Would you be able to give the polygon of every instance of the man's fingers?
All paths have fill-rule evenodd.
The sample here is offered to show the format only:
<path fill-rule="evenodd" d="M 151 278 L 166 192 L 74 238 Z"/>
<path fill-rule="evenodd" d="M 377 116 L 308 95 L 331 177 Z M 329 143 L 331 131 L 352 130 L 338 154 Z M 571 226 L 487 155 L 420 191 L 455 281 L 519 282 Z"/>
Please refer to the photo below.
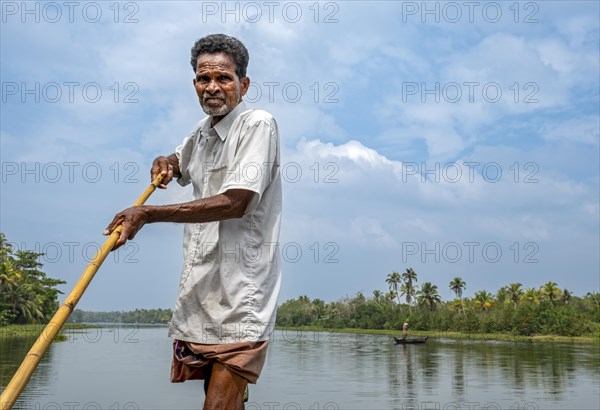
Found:
<path fill-rule="evenodd" d="M 130 234 L 128 235 L 127 239 L 129 240 L 133 240 L 139 231 L 139 229 L 135 230 L 132 230 Z"/>
<path fill-rule="evenodd" d="M 104 230 L 103 235 L 110 235 L 118 225 L 122 223 L 124 219 L 121 215 L 118 215 L 114 217 L 112 222 L 108 225 L 106 229 Z"/>
<path fill-rule="evenodd" d="M 161 182 L 158 187 L 162 189 L 166 189 L 168 184 L 170 183 L 173 178 L 173 169 L 172 165 L 167 163 L 167 167 L 166 170 L 162 168 L 160 173 L 163 175 Z"/>
<path fill-rule="evenodd" d="M 145 215 L 142 207 L 131 207 L 124 210 L 117 214 L 111 223 L 104 232 L 112 233 L 120 224 L 120 234 L 112 250 L 114 250 L 125 244 L 127 240 L 132 240 L 145 223 Z"/>
<path fill-rule="evenodd" d="M 126 243 L 127 240 L 133 240 L 139 231 L 141 227 L 137 228 L 132 228 L 129 224 L 125 223 L 122 226 L 119 238 L 115 244 L 115 245 L 112 250 L 116 250 L 117 249 Z"/>
<path fill-rule="evenodd" d="M 163 173 L 161 169 L 156 162 L 151 169 L 151 182 L 153 182 L 159 174 Z M 160 188 L 164 189 L 164 177 L 163 180 L 158 186 Z"/>
<path fill-rule="evenodd" d="M 173 178 L 173 166 L 171 165 L 166 157 L 162 156 L 155 159 L 151 168 L 151 181 L 154 181 L 159 174 L 163 174 L 163 178 L 161 182 L 158 187 L 162 189 L 166 189 L 167 185 Z"/>
<path fill-rule="evenodd" d="M 123 245 L 129 238 L 128 239 L 129 233 L 129 228 L 127 224 L 123 224 L 121 230 L 119 238 L 115 244 L 115 245 L 112 250 L 115 250 Z"/>
<path fill-rule="evenodd" d="M 105 235 L 109 235 L 113 233 L 114 229 L 115 229 L 120 225 L 121 225 L 124 219 L 121 216 L 117 215 L 113 220 L 111 223 L 103 233 Z M 124 242 L 124 237 L 121 230 L 121 233 L 119 234 L 119 238 L 111 250 L 113 251 L 120 247 L 125 241 Z"/>

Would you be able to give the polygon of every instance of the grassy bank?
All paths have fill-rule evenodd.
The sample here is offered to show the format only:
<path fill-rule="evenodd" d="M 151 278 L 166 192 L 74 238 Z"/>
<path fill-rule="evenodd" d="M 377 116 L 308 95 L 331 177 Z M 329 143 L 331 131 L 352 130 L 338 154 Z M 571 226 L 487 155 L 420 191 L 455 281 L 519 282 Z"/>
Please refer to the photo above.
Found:
<path fill-rule="evenodd" d="M 37 337 L 43 331 L 47 324 L 12 324 L 10 325 L 0 327 L 0 338 L 17 337 Z M 67 330 L 82 329 L 88 328 L 91 326 L 75 323 L 67 323 L 62 327 L 61 331 L 57 337 L 57 340 L 64 340 L 65 336 L 61 333 Z"/>
<path fill-rule="evenodd" d="M 409 336 L 429 336 L 430 340 L 440 339 L 473 340 L 507 341 L 530 342 L 578 343 L 579 344 L 600 344 L 600 334 L 573 337 L 552 335 L 519 336 L 508 333 L 470 333 L 446 331 L 418 331 L 409 331 Z M 304 331 L 315 332 L 338 333 L 367 334 L 372 334 L 394 336 L 400 336 L 402 331 L 398 330 L 358 329 L 352 328 L 332 329 L 314 326 L 290 327 L 277 326 L 275 331 Z"/>

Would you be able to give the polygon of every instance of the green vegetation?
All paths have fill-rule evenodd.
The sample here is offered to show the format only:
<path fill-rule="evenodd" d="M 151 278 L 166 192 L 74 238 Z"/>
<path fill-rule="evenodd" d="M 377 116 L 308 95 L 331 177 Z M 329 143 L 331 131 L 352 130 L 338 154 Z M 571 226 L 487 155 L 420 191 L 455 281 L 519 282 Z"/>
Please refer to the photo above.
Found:
<path fill-rule="evenodd" d="M 44 324 L 10 324 L 12 325 L 0 326 L 0 340 L 15 337 L 28 337 L 37 338 L 47 326 Z M 69 331 L 88 329 L 90 326 L 84 324 L 70 323 L 66 323 L 62 328 L 55 340 L 66 340 L 67 337 L 62 333 Z"/>
<path fill-rule="evenodd" d="M 69 321 L 83 323 L 167 323 L 171 320 L 172 311 L 169 309 L 136 309 L 135 311 L 123 312 L 114 311 L 110 312 L 90 312 L 77 309 L 70 316 Z"/>
<path fill-rule="evenodd" d="M 58 291 L 55 286 L 66 282 L 50 278 L 38 269 L 43 265 L 36 259 L 43 254 L 23 250 L 15 252 L 7 241 L 4 234 L 0 233 L 0 326 L 5 326 L 9 324 L 22 324 L 43 323 L 48 321 L 58 308 Z"/>
<path fill-rule="evenodd" d="M 409 322 L 411 331 L 425 331 L 456 335 L 489 334 L 498 339 L 500 334 L 510 338 L 517 336 L 552 335 L 565 337 L 592 336 L 600 337 L 600 293 L 588 293 L 583 297 L 577 297 L 567 290 L 561 290 L 555 282 L 549 282 L 537 288 L 524 289 L 520 283 L 512 283 L 500 289 L 494 294 L 484 290 L 475 292 L 473 298 L 463 298 L 462 294 L 467 284 L 458 276 L 449 283 L 449 289 L 455 293 L 456 299 L 442 302 L 437 286 L 429 282 L 424 282 L 419 289 L 416 285 L 418 275 L 410 268 L 404 273 L 391 272 L 386 279 L 390 291 L 386 293 L 376 289 L 370 298 L 361 293 L 328 304 L 319 299 L 310 300 L 308 296 L 286 301 L 279 307 L 277 325 L 284 327 L 309 327 L 323 330 L 332 329 L 400 330 L 405 319 Z M 406 303 L 401 303 L 400 296 L 405 296 Z"/>

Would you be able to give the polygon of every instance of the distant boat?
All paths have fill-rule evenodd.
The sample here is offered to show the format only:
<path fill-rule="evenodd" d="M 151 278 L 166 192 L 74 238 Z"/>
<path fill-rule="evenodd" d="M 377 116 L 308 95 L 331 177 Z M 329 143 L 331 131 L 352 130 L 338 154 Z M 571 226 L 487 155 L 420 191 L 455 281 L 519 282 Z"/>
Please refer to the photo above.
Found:
<path fill-rule="evenodd" d="M 424 336 L 426 337 L 411 338 L 407 337 L 407 338 L 398 337 L 394 337 L 395 343 L 398 344 L 420 344 L 424 343 L 428 340 L 428 336 Z"/>

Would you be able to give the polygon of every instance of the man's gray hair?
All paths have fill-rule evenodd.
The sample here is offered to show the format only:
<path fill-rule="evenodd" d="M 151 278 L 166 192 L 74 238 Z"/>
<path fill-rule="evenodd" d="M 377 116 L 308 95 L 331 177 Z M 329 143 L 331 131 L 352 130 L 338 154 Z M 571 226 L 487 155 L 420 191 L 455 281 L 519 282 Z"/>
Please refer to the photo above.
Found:
<path fill-rule="evenodd" d="M 248 51 L 242 42 L 236 38 L 222 34 L 210 34 L 196 41 L 191 50 L 191 64 L 195 73 L 197 62 L 198 57 L 202 54 L 207 54 L 224 53 L 230 56 L 236 65 L 236 73 L 240 80 L 246 76 L 246 70 L 248 65 L 249 59 Z"/>

